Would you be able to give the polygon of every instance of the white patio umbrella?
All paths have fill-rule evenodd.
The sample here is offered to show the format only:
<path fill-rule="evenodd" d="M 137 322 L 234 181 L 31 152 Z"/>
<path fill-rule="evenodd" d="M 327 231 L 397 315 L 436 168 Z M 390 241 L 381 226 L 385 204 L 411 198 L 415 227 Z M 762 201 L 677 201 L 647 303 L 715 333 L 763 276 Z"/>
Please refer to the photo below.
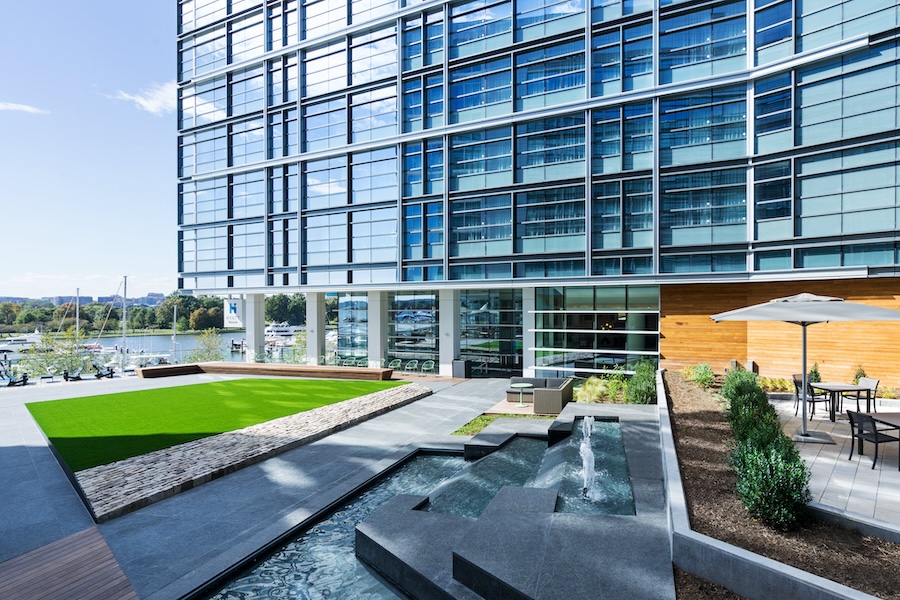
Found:
<path fill-rule="evenodd" d="M 821 296 L 808 293 L 802 293 L 792 296 L 774 299 L 767 302 L 712 315 L 711 319 L 717 322 L 729 320 L 742 321 L 781 321 L 802 326 L 802 388 L 804 397 L 807 389 L 807 325 L 836 321 L 900 321 L 900 311 L 845 301 L 840 298 Z M 809 437 L 806 425 L 806 404 L 805 397 L 800 399 L 803 409 L 800 436 Z"/>

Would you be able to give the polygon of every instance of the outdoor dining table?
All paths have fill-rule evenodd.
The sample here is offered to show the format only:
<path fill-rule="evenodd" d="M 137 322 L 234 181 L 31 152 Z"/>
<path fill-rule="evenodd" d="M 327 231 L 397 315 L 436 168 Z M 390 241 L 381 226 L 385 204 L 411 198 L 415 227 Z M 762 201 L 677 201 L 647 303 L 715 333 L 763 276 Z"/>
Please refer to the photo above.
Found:
<path fill-rule="evenodd" d="M 865 414 L 872 417 L 877 422 L 893 427 L 900 428 L 900 412 L 866 412 Z"/>
<path fill-rule="evenodd" d="M 894 428 L 900 429 L 900 412 L 867 412 L 865 413 L 861 413 L 871 417 L 878 423 Z M 863 441 L 860 437 L 858 441 L 858 453 L 862 456 L 863 448 Z"/>
<path fill-rule="evenodd" d="M 867 411 L 870 406 L 871 398 L 871 391 L 869 387 L 859 385 L 836 382 L 809 382 L 810 388 L 826 391 L 830 393 L 829 419 L 834 423 L 836 419 L 836 403 L 841 393 L 848 392 L 866 392 L 866 403 Z"/>

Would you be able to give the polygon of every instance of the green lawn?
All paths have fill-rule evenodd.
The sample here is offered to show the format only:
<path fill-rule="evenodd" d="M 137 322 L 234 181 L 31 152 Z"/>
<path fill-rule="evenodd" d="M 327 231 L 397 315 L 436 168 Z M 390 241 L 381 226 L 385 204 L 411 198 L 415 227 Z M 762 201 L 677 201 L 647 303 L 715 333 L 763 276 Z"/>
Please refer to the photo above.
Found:
<path fill-rule="evenodd" d="M 259 423 L 393 387 L 404 382 L 267 379 L 243 379 L 236 380 L 26 404 L 27 408 L 71 469 L 76 471 Z"/>

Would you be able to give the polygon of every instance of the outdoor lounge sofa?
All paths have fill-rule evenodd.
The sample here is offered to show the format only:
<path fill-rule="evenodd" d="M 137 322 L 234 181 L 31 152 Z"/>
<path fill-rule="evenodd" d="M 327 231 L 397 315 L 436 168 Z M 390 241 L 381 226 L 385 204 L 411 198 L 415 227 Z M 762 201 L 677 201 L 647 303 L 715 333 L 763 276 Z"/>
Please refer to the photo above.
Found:
<path fill-rule="evenodd" d="M 574 379 L 570 378 L 546 378 L 512 377 L 509 384 L 524 383 L 530 383 L 533 387 L 521 389 L 523 402 L 534 403 L 534 414 L 559 414 L 564 406 L 573 399 Z M 520 389 L 509 387 L 506 392 L 506 401 L 519 403 L 520 398 Z"/>

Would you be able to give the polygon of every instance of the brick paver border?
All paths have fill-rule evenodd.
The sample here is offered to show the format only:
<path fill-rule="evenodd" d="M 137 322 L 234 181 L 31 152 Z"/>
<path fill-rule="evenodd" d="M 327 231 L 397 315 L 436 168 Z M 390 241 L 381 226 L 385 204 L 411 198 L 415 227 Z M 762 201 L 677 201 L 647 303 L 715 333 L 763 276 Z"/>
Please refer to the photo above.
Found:
<path fill-rule="evenodd" d="M 304 444 L 312 442 L 429 395 L 433 392 L 427 386 L 411 383 L 237 430 L 200 439 L 124 460 L 79 471 L 75 476 L 95 518 L 99 522 L 130 512 Z"/>

